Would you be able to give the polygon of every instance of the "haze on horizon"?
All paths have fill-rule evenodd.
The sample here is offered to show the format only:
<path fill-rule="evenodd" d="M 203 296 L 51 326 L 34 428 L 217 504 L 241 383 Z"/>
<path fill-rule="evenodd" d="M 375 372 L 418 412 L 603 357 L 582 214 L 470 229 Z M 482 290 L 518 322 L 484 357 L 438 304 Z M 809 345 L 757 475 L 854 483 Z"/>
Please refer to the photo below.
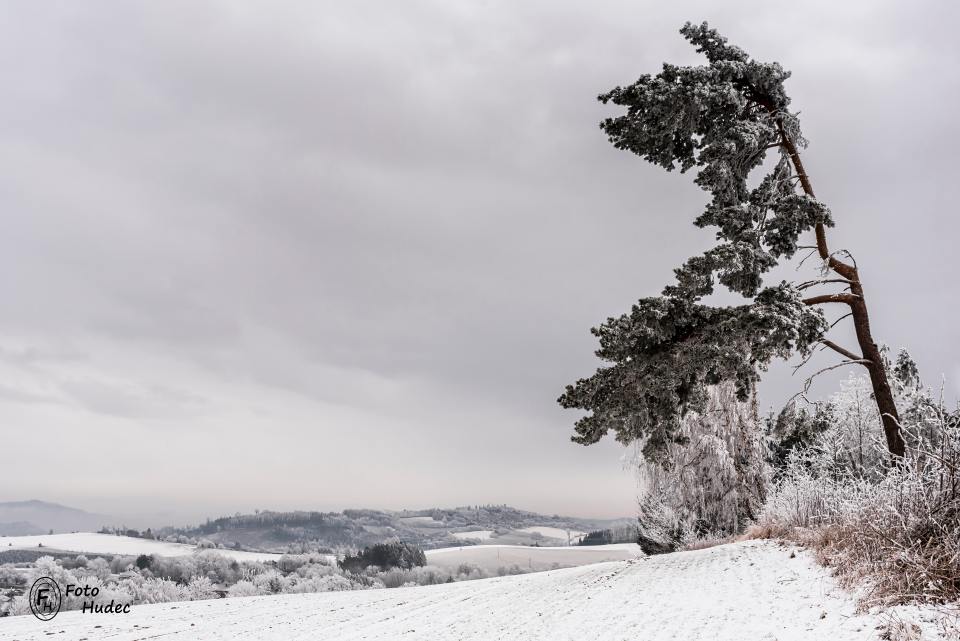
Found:
<path fill-rule="evenodd" d="M 4 470 L 0 500 L 43 499 L 110 515 L 146 515 L 173 523 L 253 509 L 417 508 L 499 502 L 542 512 L 594 517 L 633 515 L 636 487 L 620 457 L 631 452 L 609 440 L 585 449 L 568 441 L 576 415 L 555 405 L 563 386 L 597 367 L 590 327 L 662 288 L 677 265 L 709 244 L 711 235 L 690 225 L 706 199 L 687 176 L 665 173 L 609 146 L 596 123 L 611 110 L 595 101 L 597 93 L 657 70 L 663 61 L 695 64 L 700 59 L 676 32 L 686 20 L 707 20 L 758 59 L 779 61 L 794 74 L 787 85 L 811 143 L 804 159 L 837 222 L 832 245 L 851 249 L 868 277 L 874 334 L 895 348 L 909 347 L 929 382 L 955 398 L 960 378 L 955 299 L 939 293 L 940 282 L 958 273 L 955 161 L 958 76 L 941 72 L 958 64 L 957 9 L 947 3 L 746 2 L 720 8 L 711 3 L 598 2 L 477 2 L 83 3 L 7 2 L 0 9 L 6 99 L 0 107 L 0 413 Z M 761 408 L 778 407 L 801 383 L 780 365 L 761 388 Z"/>

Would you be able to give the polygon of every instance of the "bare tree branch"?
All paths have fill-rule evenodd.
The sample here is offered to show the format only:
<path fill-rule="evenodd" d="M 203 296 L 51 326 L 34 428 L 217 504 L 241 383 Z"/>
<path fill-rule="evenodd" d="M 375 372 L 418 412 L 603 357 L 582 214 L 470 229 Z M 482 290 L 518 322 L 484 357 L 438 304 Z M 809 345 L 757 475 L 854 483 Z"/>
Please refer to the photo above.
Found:
<path fill-rule="evenodd" d="M 864 356 L 859 356 L 848 350 L 827 339 L 823 339 L 819 342 L 839 353 L 852 361 L 857 361 L 870 360 L 863 357 Z"/>
<path fill-rule="evenodd" d="M 805 304 L 809 306 L 827 303 L 844 303 L 851 305 L 855 303 L 859 297 L 857 295 L 849 293 L 842 293 L 838 294 L 829 294 L 816 296 L 802 300 Z"/>
<path fill-rule="evenodd" d="M 833 279 L 817 279 L 804 282 L 797 286 L 797 289 L 800 290 L 823 284 L 834 283 L 843 283 L 849 285 L 854 284 L 854 281 L 841 278 L 835 278 Z"/>
<path fill-rule="evenodd" d="M 869 365 L 871 361 L 864 359 L 856 359 L 843 361 L 819 370 L 806 379 L 802 390 L 789 399 L 786 405 L 790 405 L 793 401 L 799 397 L 806 399 L 806 395 L 810 388 L 815 377 L 826 372 L 846 365 L 857 364 Z"/>
<path fill-rule="evenodd" d="M 830 326 L 831 329 L 838 323 L 842 320 L 851 316 L 852 316 L 852 312 L 846 312 L 848 313 L 842 315 L 831 323 Z"/>

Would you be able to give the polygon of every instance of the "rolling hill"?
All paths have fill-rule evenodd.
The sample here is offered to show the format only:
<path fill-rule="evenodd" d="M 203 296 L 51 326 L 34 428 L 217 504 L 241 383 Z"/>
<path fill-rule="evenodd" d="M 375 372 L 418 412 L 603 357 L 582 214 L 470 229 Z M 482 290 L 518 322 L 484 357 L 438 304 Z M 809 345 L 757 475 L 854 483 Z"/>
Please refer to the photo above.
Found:
<path fill-rule="evenodd" d="M 0 536 L 17 536 L 48 533 L 51 529 L 54 533 L 64 532 L 97 530 L 110 522 L 111 518 L 105 515 L 92 513 L 54 503 L 37 500 L 25 500 L 27 501 L 0 502 Z"/>
<path fill-rule="evenodd" d="M 502 505 L 478 506 L 408 511 L 391 511 L 367 509 L 349 509 L 342 512 L 281 512 L 265 511 L 210 520 L 198 526 L 183 528 L 163 528 L 155 532 L 159 537 L 182 536 L 192 539 L 206 539 L 229 548 L 237 545 L 250 549 L 277 551 L 292 549 L 299 543 L 308 543 L 315 547 L 326 547 L 332 550 L 366 546 L 396 538 L 427 549 L 471 544 L 538 545 L 557 546 L 577 542 L 586 532 L 613 527 L 630 528 L 636 521 L 629 519 L 601 520 L 539 514 Z M 636 536 L 628 536 L 627 540 L 634 541 Z"/>

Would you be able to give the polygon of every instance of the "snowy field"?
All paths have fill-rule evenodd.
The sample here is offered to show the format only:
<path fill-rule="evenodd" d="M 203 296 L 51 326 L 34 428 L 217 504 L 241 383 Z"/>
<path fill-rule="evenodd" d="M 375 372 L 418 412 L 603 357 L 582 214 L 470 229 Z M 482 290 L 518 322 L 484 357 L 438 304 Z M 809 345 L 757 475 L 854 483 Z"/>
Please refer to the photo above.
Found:
<path fill-rule="evenodd" d="M 491 530 L 475 530 L 476 531 L 450 533 L 452 536 L 461 540 L 474 540 L 485 541 L 491 539 L 494 532 Z"/>
<path fill-rule="evenodd" d="M 586 546 L 538 547 L 511 545 L 490 545 L 444 548 L 426 551 L 428 564 L 444 567 L 455 567 L 463 563 L 475 564 L 494 572 L 501 567 L 516 565 L 524 569 L 547 570 L 557 567 L 570 567 L 603 562 L 634 559 L 644 555 L 637 544 L 612 544 L 600 546 Z"/>
<path fill-rule="evenodd" d="M 0 619 L 0 638 L 19 641 L 53 638 L 121 641 L 146 638 L 223 640 L 227 639 L 434 640 L 438 641 L 512 639 L 555 641 L 593 639 L 601 641 L 642 640 L 784 641 L 817 639 L 839 641 L 878 639 L 884 622 L 874 615 L 856 615 L 853 597 L 836 587 L 826 570 L 816 565 L 808 554 L 768 542 L 751 541 L 702 550 L 523 575 L 432 586 L 345 592 L 254 597 L 135 606 L 129 615 L 85 615 L 75 611 L 62 613 L 49 623 L 27 616 Z"/>
<path fill-rule="evenodd" d="M 24 536 L 0 537 L 0 550 L 25 549 L 37 550 L 39 545 L 50 550 L 75 552 L 87 555 L 152 555 L 173 557 L 193 554 L 197 549 L 195 545 L 182 544 L 139 538 L 96 533 L 71 533 L 63 534 Z M 220 554 L 241 561 L 268 561 L 278 559 L 281 555 L 277 554 L 216 549 Z"/>
<path fill-rule="evenodd" d="M 572 530 L 567 530 L 555 527 L 539 526 L 520 529 L 520 532 L 539 534 L 547 538 L 556 539 L 564 541 L 568 541 L 568 533 L 571 541 L 577 541 L 588 533 Z"/>
<path fill-rule="evenodd" d="M 415 517 L 402 517 L 398 520 L 408 525 L 415 526 L 443 526 L 442 522 L 436 520 L 430 516 L 417 516 Z"/>

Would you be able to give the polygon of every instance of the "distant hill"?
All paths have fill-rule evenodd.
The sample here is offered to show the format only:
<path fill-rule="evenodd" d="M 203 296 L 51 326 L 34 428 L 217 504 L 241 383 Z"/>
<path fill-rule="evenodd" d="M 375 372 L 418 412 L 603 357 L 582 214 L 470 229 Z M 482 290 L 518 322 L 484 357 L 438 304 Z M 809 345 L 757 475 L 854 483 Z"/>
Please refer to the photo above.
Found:
<path fill-rule="evenodd" d="M 29 500 L 12 502 L 0 502 L 0 536 L 21 536 L 47 533 L 51 530 L 56 533 L 79 531 L 96 531 L 110 521 L 110 517 L 40 500 Z"/>
<path fill-rule="evenodd" d="M 154 534 L 161 537 L 184 536 L 191 540 L 207 539 L 223 546 L 270 551 L 303 551 L 324 548 L 334 551 L 365 546 L 395 538 L 417 545 L 425 549 L 479 544 L 499 544 L 556 546 L 578 541 L 585 533 L 614 526 L 636 524 L 634 519 L 601 520 L 538 514 L 502 505 L 487 505 L 400 511 L 388 511 L 368 509 L 352 509 L 341 512 L 276 512 L 268 511 L 218 518 L 194 527 L 182 528 L 164 528 Z"/>
<path fill-rule="evenodd" d="M 0 522 L 0 536 L 25 536 L 43 534 L 47 532 L 32 523 L 24 521 L 18 521 L 14 522 Z"/>

